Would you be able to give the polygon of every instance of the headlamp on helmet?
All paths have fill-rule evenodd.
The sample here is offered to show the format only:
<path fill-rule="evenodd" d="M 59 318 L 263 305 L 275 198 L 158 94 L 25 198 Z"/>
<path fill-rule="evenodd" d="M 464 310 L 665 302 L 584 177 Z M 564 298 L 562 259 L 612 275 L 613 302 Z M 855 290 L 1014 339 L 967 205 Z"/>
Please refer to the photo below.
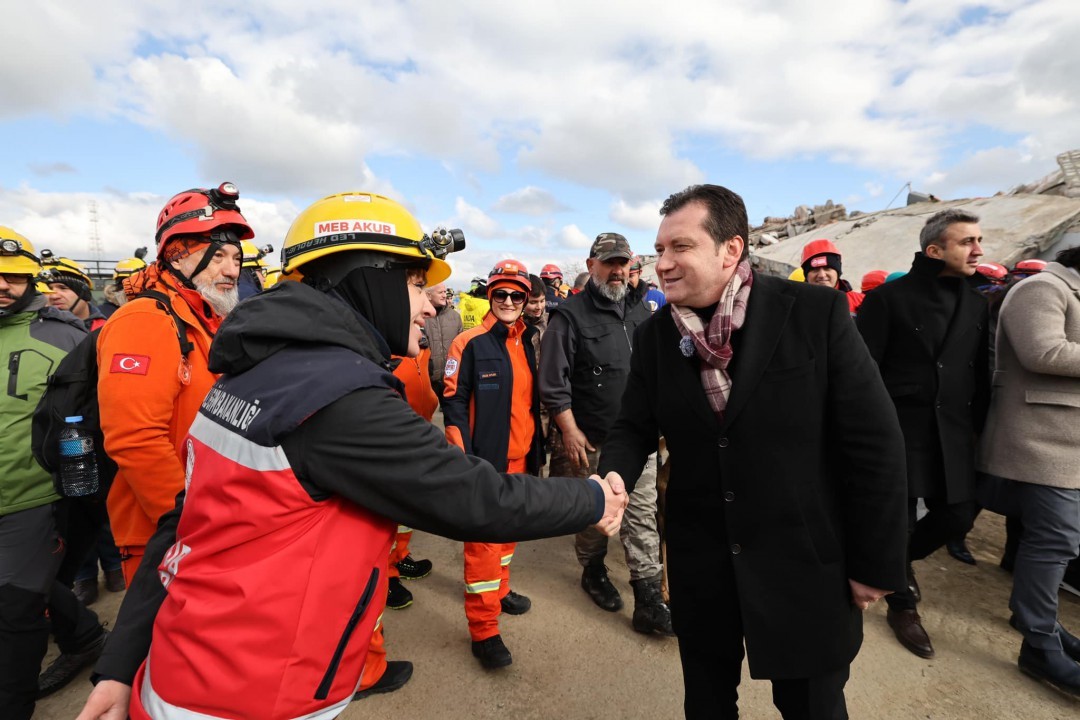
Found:
<path fill-rule="evenodd" d="M 425 235 L 421 242 L 421 247 L 440 259 L 444 259 L 449 253 L 463 250 L 466 244 L 464 234 L 461 229 L 449 229 L 437 226 L 430 235 Z"/>
<path fill-rule="evenodd" d="M 57 256 L 50 249 L 42 249 L 41 254 L 43 271 L 42 277 L 46 283 L 59 283 L 64 285 L 74 292 L 82 299 L 88 302 L 92 301 L 93 280 L 82 265 L 71 259 Z"/>
<path fill-rule="evenodd" d="M 10 228 L 0 226 L 0 273 L 15 275 L 37 275 L 41 269 L 39 260 L 30 241 Z"/>
<path fill-rule="evenodd" d="M 221 228 L 232 228 L 240 239 L 250 239 L 254 237 L 254 232 L 241 213 L 237 203 L 239 196 L 238 188 L 232 182 L 223 182 L 216 188 L 209 189 L 195 188 L 179 193 L 171 198 L 159 214 L 155 239 L 158 246 L 158 257 L 162 257 L 165 244 L 173 237 L 206 235 Z"/>

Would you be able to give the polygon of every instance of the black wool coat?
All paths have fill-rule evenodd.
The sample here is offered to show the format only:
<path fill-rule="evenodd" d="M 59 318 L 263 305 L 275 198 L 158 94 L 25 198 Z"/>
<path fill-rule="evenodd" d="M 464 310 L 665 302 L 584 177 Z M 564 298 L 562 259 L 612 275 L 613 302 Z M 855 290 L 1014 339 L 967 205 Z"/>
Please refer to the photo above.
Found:
<path fill-rule="evenodd" d="M 732 389 L 723 422 L 719 423 L 702 390 L 698 359 L 680 353 L 680 336 L 667 305 L 637 329 L 630 376 L 618 417 L 601 452 L 600 473 L 616 470 L 630 483 L 635 481 L 662 433 L 670 453 L 671 472 L 666 498 L 667 551 L 673 623 L 680 638 L 700 631 L 716 613 L 741 626 L 753 678 L 802 678 L 845 667 L 857 654 L 862 638 L 862 613 L 852 605 L 848 578 L 882 589 L 899 590 L 905 585 L 906 511 L 903 439 L 884 385 L 849 315 L 846 296 L 834 290 L 755 274 L 743 327 L 733 337 Z M 712 599 L 736 597 L 734 608 Z"/>
<path fill-rule="evenodd" d="M 977 436 L 982 431 L 989 402 L 989 365 L 988 303 L 968 279 L 940 277 L 944 263 L 917 252 L 909 274 L 869 292 L 858 313 L 857 326 L 879 368 L 895 407 L 905 437 L 909 496 L 942 499 L 952 504 L 973 499 Z"/>

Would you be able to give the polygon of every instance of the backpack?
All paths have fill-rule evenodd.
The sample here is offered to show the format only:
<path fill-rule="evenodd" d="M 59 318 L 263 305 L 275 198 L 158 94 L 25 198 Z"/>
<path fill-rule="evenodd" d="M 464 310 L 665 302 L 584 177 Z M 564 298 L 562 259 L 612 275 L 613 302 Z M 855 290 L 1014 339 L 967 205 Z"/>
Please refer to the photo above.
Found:
<path fill-rule="evenodd" d="M 104 438 L 100 425 L 97 390 L 98 371 L 97 350 L 100 328 L 94 330 L 63 358 L 47 381 L 47 386 L 32 417 L 32 452 L 39 465 L 52 474 L 58 494 L 60 486 L 58 479 L 61 463 L 59 439 L 66 417 L 82 415 L 82 424 L 93 437 L 100 486 L 95 498 L 101 500 L 106 498 L 118 468 L 116 464 L 105 452 Z M 134 297 L 149 297 L 174 319 L 181 353 L 186 358 L 194 348 L 187 335 L 186 324 L 174 311 L 167 296 L 157 291 L 147 290 Z"/>

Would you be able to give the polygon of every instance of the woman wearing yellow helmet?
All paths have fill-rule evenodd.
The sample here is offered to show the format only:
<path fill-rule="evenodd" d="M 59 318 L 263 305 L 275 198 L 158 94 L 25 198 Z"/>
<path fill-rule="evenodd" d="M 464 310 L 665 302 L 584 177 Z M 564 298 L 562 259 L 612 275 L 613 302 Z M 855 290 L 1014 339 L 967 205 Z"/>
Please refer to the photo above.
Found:
<path fill-rule="evenodd" d="M 353 699 L 372 635 L 387 598 L 387 560 L 397 521 L 424 531 L 484 542 L 507 542 L 576 532 L 595 522 L 606 534 L 616 533 L 626 499 L 604 481 L 501 474 L 490 464 L 450 446 L 439 431 L 410 409 L 390 368 L 391 353 L 416 357 L 423 323 L 435 313 L 422 288 L 449 276 L 444 254 L 465 244 L 459 230 L 424 235 L 410 213 L 389 198 L 358 192 L 326 197 L 302 212 L 288 233 L 281 258 L 286 281 L 241 303 L 220 326 L 210 354 L 210 367 L 223 375 L 209 393 L 187 437 L 187 492 L 148 545 L 143 568 L 161 568 L 137 575 L 120 616 L 134 619 L 159 602 L 152 642 L 120 623 L 116 630 L 133 648 L 150 646 L 149 657 L 135 676 L 130 655 L 115 651 L 97 666 L 99 674 L 135 685 L 127 689 L 113 680 L 99 683 L 83 712 L 89 717 L 120 709 L 129 697 L 132 718 L 199 716 L 281 718 L 337 716 Z M 400 663 L 369 691 L 392 691 L 408 680 L 412 664 Z"/>

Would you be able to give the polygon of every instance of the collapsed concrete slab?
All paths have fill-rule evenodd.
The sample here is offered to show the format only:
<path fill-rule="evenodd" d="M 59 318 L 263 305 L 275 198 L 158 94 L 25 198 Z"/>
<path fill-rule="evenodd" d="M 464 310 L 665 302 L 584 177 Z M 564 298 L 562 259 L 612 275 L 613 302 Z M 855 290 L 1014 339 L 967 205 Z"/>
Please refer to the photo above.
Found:
<path fill-rule="evenodd" d="M 913 255 L 919 250 L 919 232 L 929 217 L 942 210 L 954 207 L 963 208 L 980 217 L 980 226 L 984 236 L 985 259 L 1011 266 L 1019 260 L 1047 255 L 1065 246 L 1066 234 L 1080 233 L 1080 199 L 1056 195 L 1014 194 L 985 198 L 923 203 L 842 219 L 770 245 L 759 246 L 751 252 L 755 267 L 762 272 L 786 277 L 800 265 L 802 247 L 811 240 L 822 238 L 832 240 L 843 255 L 843 276 L 857 288 L 862 275 L 870 270 L 905 271 L 910 267 Z"/>

